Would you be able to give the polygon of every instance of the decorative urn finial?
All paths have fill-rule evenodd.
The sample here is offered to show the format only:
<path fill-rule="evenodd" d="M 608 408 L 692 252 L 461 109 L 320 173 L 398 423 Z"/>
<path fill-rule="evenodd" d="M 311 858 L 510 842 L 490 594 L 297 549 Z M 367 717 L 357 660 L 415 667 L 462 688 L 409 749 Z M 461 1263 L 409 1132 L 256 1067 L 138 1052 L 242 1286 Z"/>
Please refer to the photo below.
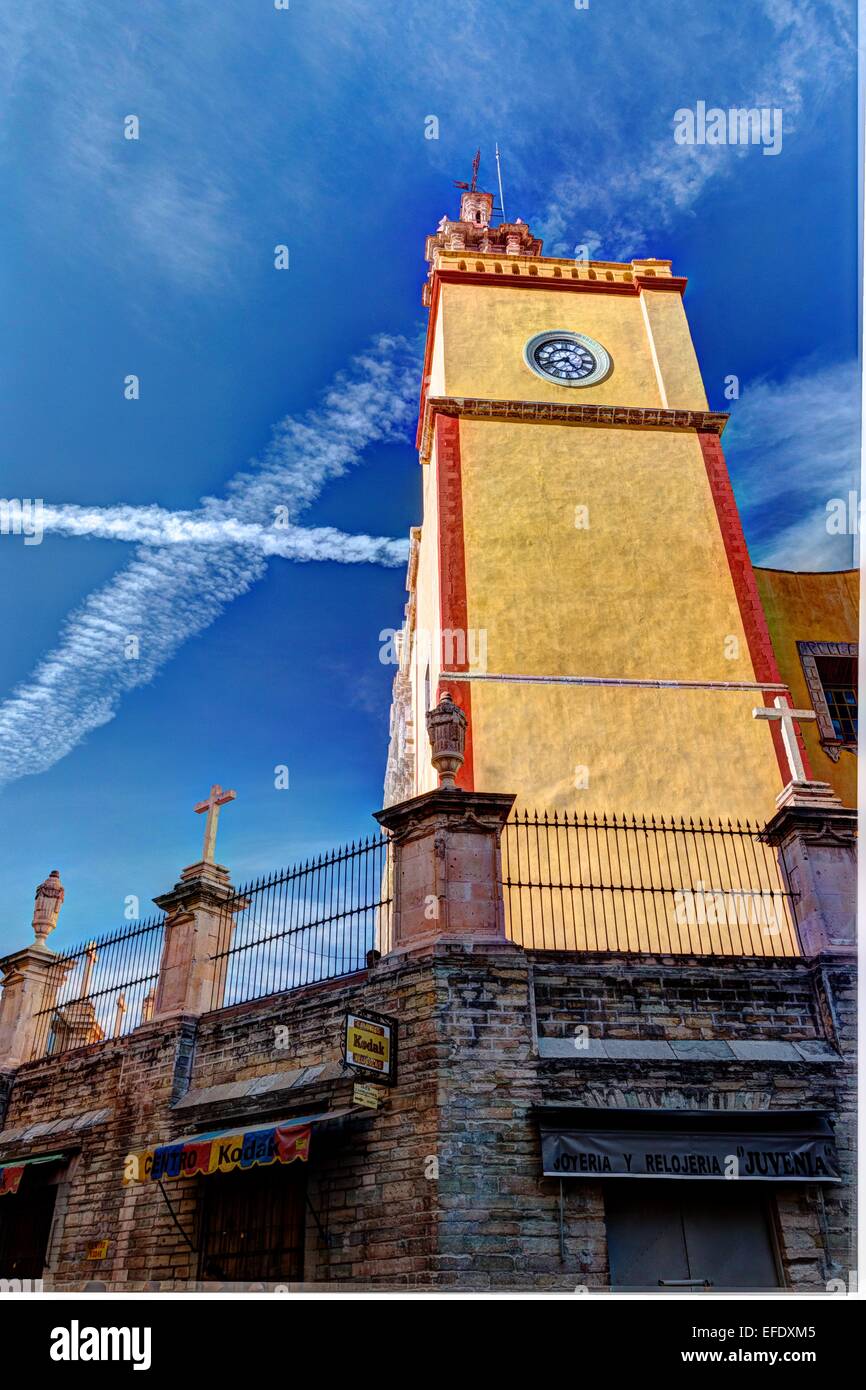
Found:
<path fill-rule="evenodd" d="M 32 923 L 36 944 L 43 947 L 46 939 L 56 926 L 59 912 L 65 896 L 65 891 L 61 883 L 59 871 L 55 869 L 51 871 L 47 879 L 37 887 Z"/>
<path fill-rule="evenodd" d="M 442 695 L 438 705 L 427 712 L 426 721 L 432 752 L 431 761 L 439 776 L 440 786 L 455 789 L 455 776 L 463 764 L 467 721 L 466 715 L 453 701 L 450 693 L 446 691 Z"/>

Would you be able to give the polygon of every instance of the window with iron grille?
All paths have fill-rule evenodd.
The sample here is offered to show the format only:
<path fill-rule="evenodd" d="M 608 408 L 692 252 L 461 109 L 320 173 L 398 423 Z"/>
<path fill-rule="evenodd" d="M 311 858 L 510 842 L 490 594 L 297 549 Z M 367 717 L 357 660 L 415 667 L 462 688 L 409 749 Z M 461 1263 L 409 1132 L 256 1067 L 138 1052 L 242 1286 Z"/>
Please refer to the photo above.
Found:
<path fill-rule="evenodd" d="M 303 1277 L 306 1189 L 306 1165 L 296 1161 L 288 1166 L 279 1165 L 229 1173 L 207 1175 L 199 1179 L 199 1279 L 205 1282 L 234 1283 L 263 1282 L 299 1282 Z"/>
<path fill-rule="evenodd" d="M 837 737 L 844 742 L 857 742 L 857 693 L 852 674 L 846 683 L 839 684 L 831 683 L 832 677 L 824 681 L 824 692 L 832 724 Z"/>
<path fill-rule="evenodd" d="M 825 751 L 834 761 L 838 759 L 842 750 L 856 751 L 858 742 L 858 652 L 857 643 L 797 642 L 811 702 L 816 714 L 818 733 Z"/>

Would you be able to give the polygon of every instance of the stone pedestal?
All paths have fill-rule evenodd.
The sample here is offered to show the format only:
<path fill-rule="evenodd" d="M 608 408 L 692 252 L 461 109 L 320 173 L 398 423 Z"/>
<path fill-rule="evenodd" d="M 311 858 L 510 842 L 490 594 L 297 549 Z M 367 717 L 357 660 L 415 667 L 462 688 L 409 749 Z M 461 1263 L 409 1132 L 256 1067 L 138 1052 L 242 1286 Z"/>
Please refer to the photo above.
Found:
<path fill-rule="evenodd" d="M 0 960 L 0 971 L 3 975 L 0 999 L 0 1070 L 12 1070 L 32 1058 L 40 1014 L 54 1003 L 59 988 L 73 962 L 65 962 L 45 946 L 33 945 Z"/>
<path fill-rule="evenodd" d="M 234 893 L 226 867 L 201 861 L 184 869 L 180 879 L 171 891 L 154 899 L 155 904 L 167 913 L 165 939 L 152 1019 L 180 1016 L 197 1016 L 221 1005 L 226 962 L 212 959 L 231 945 L 231 924 L 226 921 L 225 908 Z"/>
<path fill-rule="evenodd" d="M 442 939 L 487 945 L 506 942 L 501 884 L 500 835 L 514 801 L 514 796 L 440 788 L 377 812 L 375 818 L 392 837 L 393 911 L 393 949 L 408 948 Z"/>
<path fill-rule="evenodd" d="M 812 781 L 790 782 L 777 799 L 777 810 L 765 829 L 767 841 L 777 847 L 781 867 L 792 893 L 797 894 L 796 909 L 801 944 L 805 956 L 817 956 L 828 952 L 852 953 L 856 946 L 857 869 L 856 860 L 856 811 L 844 807 L 828 783 Z"/>

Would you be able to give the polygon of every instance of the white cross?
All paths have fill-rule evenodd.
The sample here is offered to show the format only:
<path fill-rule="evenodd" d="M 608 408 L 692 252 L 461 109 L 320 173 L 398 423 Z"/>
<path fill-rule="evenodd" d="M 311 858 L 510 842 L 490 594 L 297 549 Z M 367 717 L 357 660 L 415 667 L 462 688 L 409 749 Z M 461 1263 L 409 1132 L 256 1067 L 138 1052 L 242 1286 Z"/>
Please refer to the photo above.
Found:
<path fill-rule="evenodd" d="M 207 813 L 205 828 L 203 852 L 203 861 L 207 863 L 214 863 L 215 847 L 219 813 L 219 807 L 237 798 L 234 790 L 224 791 L 219 784 L 214 784 L 211 788 L 209 797 L 194 807 L 195 813 Z"/>
<path fill-rule="evenodd" d="M 753 718 L 780 722 L 782 736 L 791 774 L 792 781 L 803 782 L 807 780 L 801 757 L 794 721 L 816 721 L 817 717 L 814 711 L 792 708 L 783 697 L 777 696 L 774 701 L 774 708 L 765 707 L 753 708 Z"/>

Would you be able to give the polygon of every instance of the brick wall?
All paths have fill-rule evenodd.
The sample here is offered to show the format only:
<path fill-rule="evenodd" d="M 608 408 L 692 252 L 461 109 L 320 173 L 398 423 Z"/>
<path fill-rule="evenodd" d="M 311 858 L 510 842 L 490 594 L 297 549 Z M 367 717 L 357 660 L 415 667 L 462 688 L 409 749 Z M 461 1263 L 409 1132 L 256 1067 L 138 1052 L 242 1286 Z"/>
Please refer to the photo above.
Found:
<path fill-rule="evenodd" d="M 817 1039 L 824 1036 L 816 1001 L 810 961 L 719 957 L 618 957 L 593 953 L 581 956 L 581 970 L 575 971 L 573 955 L 551 953 L 533 957 L 539 1031 L 548 1036 L 568 1036 L 576 1025 L 586 1025 L 594 1037 L 697 1040 L 719 1038 Z"/>

